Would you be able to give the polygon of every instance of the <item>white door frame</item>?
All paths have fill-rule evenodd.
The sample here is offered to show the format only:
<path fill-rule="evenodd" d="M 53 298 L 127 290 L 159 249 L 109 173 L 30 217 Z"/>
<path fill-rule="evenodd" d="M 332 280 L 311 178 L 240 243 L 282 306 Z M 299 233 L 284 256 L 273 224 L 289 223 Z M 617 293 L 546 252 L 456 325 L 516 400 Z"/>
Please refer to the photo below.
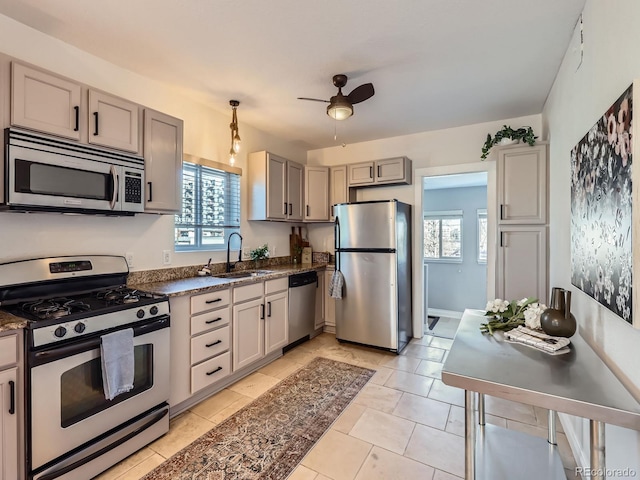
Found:
<path fill-rule="evenodd" d="M 497 195 L 496 190 L 497 184 L 495 161 L 484 161 L 464 164 L 440 166 L 415 169 L 413 179 L 414 190 L 413 227 L 413 285 L 412 289 L 413 297 L 413 334 L 414 338 L 420 338 L 424 335 L 423 288 L 423 233 L 421 228 L 423 219 L 423 179 L 427 177 L 478 172 L 487 172 L 487 300 L 495 298 L 496 252 L 496 213 Z"/>

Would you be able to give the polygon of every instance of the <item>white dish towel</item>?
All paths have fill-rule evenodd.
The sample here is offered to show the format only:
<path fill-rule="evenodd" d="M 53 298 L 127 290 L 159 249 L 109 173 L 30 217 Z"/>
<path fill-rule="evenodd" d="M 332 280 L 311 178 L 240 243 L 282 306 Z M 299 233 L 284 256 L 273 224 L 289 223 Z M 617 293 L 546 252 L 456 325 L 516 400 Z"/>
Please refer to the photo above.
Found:
<path fill-rule="evenodd" d="M 133 329 L 129 328 L 104 335 L 101 338 L 101 356 L 103 383 L 103 387 L 106 399 L 111 400 L 120 394 L 125 393 L 133 389 L 134 371 L 134 360 Z"/>
<path fill-rule="evenodd" d="M 338 270 L 334 270 L 331 280 L 329 284 L 329 293 L 330 297 L 337 299 L 342 299 L 342 291 L 344 282 L 344 278 L 342 273 Z"/>

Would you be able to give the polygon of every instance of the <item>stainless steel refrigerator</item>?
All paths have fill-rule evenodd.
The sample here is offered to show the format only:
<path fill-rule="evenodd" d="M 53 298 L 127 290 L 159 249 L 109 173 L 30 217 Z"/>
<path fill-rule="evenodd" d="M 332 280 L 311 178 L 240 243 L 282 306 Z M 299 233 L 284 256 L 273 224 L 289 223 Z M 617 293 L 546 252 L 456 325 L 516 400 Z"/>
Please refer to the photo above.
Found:
<path fill-rule="evenodd" d="M 412 337 L 411 235 L 411 205 L 392 200 L 360 202 L 336 205 L 334 210 L 335 216 L 336 269 L 342 272 L 344 279 L 341 299 L 336 299 L 336 338 L 340 341 L 345 341 L 377 347 L 400 353 Z"/>

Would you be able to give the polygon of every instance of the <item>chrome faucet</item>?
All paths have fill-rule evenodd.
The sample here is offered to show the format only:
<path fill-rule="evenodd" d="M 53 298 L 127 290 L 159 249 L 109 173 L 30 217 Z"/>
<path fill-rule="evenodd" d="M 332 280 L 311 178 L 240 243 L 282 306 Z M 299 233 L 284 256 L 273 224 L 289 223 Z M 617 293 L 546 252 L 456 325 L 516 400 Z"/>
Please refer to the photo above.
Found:
<path fill-rule="evenodd" d="M 229 273 L 235 266 L 239 262 L 241 262 L 242 250 L 242 243 L 243 237 L 237 232 L 232 232 L 229 236 L 227 244 L 226 267 L 226 272 Z M 233 235 L 237 235 L 240 239 L 240 244 L 238 262 L 230 263 L 230 242 Z"/>

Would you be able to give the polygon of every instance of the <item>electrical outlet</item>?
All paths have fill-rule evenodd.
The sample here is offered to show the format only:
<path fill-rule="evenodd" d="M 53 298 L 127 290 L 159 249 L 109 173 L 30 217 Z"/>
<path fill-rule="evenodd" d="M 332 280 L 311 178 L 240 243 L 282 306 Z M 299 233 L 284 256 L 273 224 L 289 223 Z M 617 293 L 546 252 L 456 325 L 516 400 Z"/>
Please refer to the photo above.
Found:
<path fill-rule="evenodd" d="M 171 251 L 169 250 L 163 250 L 162 254 L 163 264 L 166 265 L 170 265 L 171 263 Z"/>
<path fill-rule="evenodd" d="M 125 254 L 126 262 L 129 268 L 132 268 L 134 265 L 134 255 L 132 252 L 128 252 Z"/>
<path fill-rule="evenodd" d="M 251 248 L 249 247 L 244 247 L 242 250 L 242 259 L 245 260 L 249 260 L 250 258 L 250 252 Z"/>
<path fill-rule="evenodd" d="M 269 247 L 269 255 L 271 258 L 276 256 L 276 246 L 273 246 Z"/>

